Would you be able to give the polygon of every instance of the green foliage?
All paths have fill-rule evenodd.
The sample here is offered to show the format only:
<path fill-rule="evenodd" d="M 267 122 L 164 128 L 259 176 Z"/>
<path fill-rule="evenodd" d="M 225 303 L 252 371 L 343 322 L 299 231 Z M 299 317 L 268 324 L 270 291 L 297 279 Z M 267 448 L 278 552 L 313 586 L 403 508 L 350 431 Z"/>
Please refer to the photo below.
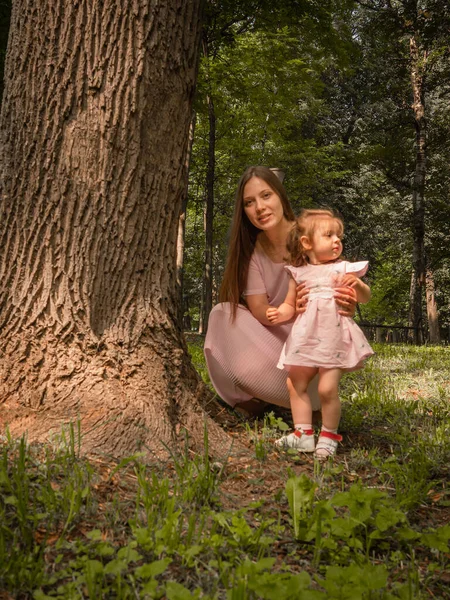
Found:
<path fill-rule="evenodd" d="M 200 316 L 203 257 L 203 204 L 205 200 L 205 183 L 209 146 L 209 117 L 206 100 L 207 96 L 213 99 L 216 123 L 214 205 L 214 300 L 221 279 L 227 248 L 227 236 L 233 204 L 234 189 L 244 168 L 251 164 L 281 165 L 288 173 L 287 186 L 296 209 L 304 202 L 310 202 L 316 197 L 324 198 L 329 187 L 347 171 L 340 141 L 320 139 L 315 134 L 315 120 L 323 111 L 323 74 L 331 64 L 344 62 L 347 57 L 342 48 L 345 44 L 335 30 L 332 4 L 295 6 L 287 2 L 280 5 L 275 12 L 269 3 L 259 3 L 251 23 L 243 18 L 241 2 L 232 9 L 228 24 L 235 23 L 227 29 L 229 38 L 217 33 L 217 24 L 225 22 L 230 8 L 226 3 L 224 16 L 207 23 L 207 39 L 211 46 L 201 60 L 196 107 L 197 122 L 190 167 L 185 266 L 185 293 L 193 325 L 198 325 Z M 218 34 L 221 44 L 215 43 Z"/>
<path fill-rule="evenodd" d="M 310 587 L 310 578 L 306 572 L 297 575 L 285 573 L 272 573 L 268 572 L 274 565 L 274 559 L 262 559 L 255 563 L 248 560 L 237 569 L 235 578 L 233 588 L 227 595 L 228 600 L 238 600 L 248 598 L 258 598 L 270 600 L 277 600 L 280 598 L 292 599 L 301 597 L 306 600 L 311 599 L 318 599 L 324 597 L 321 593 L 316 591 L 312 591 Z"/>
<path fill-rule="evenodd" d="M 204 382 L 212 388 L 207 368 L 206 367 L 203 349 L 204 338 L 196 334 L 190 334 L 186 333 L 188 341 L 188 349 L 193 365 L 201 376 Z"/>
<path fill-rule="evenodd" d="M 387 247 L 384 251 L 376 253 L 375 263 L 376 267 L 370 275 L 372 296 L 369 304 L 360 306 L 363 319 L 375 324 L 395 324 L 408 322 L 410 275 L 408 268 L 408 261 L 405 256 L 404 249 L 401 245 Z"/>
<path fill-rule="evenodd" d="M 299 539 L 304 539 L 306 534 L 305 524 L 308 515 L 311 511 L 316 487 L 314 483 L 305 474 L 300 477 L 290 477 L 286 485 L 286 494 L 288 499 L 294 526 L 294 536 Z"/>
<path fill-rule="evenodd" d="M 450 450 L 446 441 L 450 429 L 448 401 L 448 375 L 450 371 L 450 353 L 448 348 L 431 347 L 375 345 L 376 356 L 363 371 L 347 376 L 343 383 L 343 397 L 348 399 L 344 404 L 342 430 L 366 430 L 380 443 L 388 444 L 389 454 L 383 457 L 374 453 L 369 462 L 382 471 L 382 479 L 387 487 L 393 488 L 398 504 L 402 509 L 411 510 L 426 502 L 444 467 L 450 459 Z"/>
<path fill-rule="evenodd" d="M 275 417 L 274 412 L 269 412 L 263 415 L 262 428 L 260 428 L 258 420 L 255 421 L 253 428 L 247 422 L 245 426 L 248 434 L 254 446 L 256 456 L 259 460 L 264 461 L 273 445 L 273 438 L 281 434 L 281 432 L 287 432 L 291 427 L 285 423 L 281 417 Z"/>
<path fill-rule="evenodd" d="M 61 448 L 54 456 L 46 449 L 43 462 L 36 464 L 29 452 L 24 438 L 15 442 L 7 432 L 8 443 L 3 447 L 0 468 L 0 580 L 11 590 L 33 590 L 44 581 L 45 558 L 44 553 L 47 538 L 56 530 L 66 533 L 90 512 L 91 482 L 92 468 L 78 460 L 75 449 L 75 440 L 74 427 L 69 426 L 70 437 L 68 441 L 64 431 L 61 437 Z M 39 476 L 36 481 L 35 471 L 38 467 Z"/>
<path fill-rule="evenodd" d="M 216 118 L 214 248 L 214 302 L 223 272 L 234 191 L 240 174 L 249 163 L 281 167 L 287 173 L 285 183 L 295 211 L 303 206 L 328 204 L 342 213 L 346 226 L 344 254 L 348 260 L 370 260 L 368 280 L 374 291 L 372 302 L 362 310 L 366 320 L 408 325 L 409 313 L 409 292 L 412 263 L 412 194 L 416 155 L 414 119 L 411 110 L 411 85 L 409 67 L 410 37 L 414 34 L 428 53 L 425 84 L 425 101 L 428 132 L 425 220 L 425 241 L 428 263 L 434 278 L 442 331 L 446 334 L 450 323 L 448 295 L 450 280 L 448 220 L 449 216 L 450 152 L 447 142 L 449 118 L 448 102 L 450 61 L 446 36 L 450 17 L 445 2 L 430 0 L 418 7 L 415 3 L 375 3 L 334 2 L 301 4 L 284 1 L 275 8 L 268 3 L 225 5 L 222 17 L 215 2 L 211 4 L 214 17 L 207 27 L 212 51 L 202 59 L 197 100 L 197 123 L 191 164 L 186 253 L 186 290 L 194 329 L 200 321 L 203 259 L 203 208 L 209 133 L 206 94 L 213 98 Z M 250 6 L 253 19 L 245 16 Z"/>

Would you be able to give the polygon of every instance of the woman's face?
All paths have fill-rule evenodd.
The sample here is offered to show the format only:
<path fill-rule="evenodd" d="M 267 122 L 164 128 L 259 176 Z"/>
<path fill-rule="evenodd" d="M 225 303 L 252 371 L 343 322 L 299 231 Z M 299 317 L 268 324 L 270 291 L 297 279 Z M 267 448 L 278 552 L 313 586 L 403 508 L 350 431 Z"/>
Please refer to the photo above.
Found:
<path fill-rule="evenodd" d="M 243 203 L 244 211 L 251 223 L 260 230 L 266 231 L 276 227 L 285 220 L 283 208 L 281 200 L 277 193 L 264 180 L 254 176 L 246 183 L 243 193 Z"/>

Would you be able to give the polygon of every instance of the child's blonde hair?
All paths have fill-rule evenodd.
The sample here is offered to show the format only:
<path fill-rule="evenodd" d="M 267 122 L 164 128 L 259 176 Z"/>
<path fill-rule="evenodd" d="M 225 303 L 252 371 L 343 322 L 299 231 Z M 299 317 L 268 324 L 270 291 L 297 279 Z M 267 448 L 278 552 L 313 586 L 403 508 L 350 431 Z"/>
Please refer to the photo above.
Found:
<path fill-rule="evenodd" d="M 301 242 L 301 237 L 305 236 L 311 241 L 314 233 L 316 230 L 319 222 L 326 220 L 334 220 L 338 225 L 338 235 L 342 238 L 344 231 L 344 225 L 342 220 L 335 212 L 330 209 L 302 209 L 293 226 L 289 234 L 287 242 L 287 249 L 289 253 L 288 261 L 292 265 L 298 267 L 308 263 L 306 251 Z"/>

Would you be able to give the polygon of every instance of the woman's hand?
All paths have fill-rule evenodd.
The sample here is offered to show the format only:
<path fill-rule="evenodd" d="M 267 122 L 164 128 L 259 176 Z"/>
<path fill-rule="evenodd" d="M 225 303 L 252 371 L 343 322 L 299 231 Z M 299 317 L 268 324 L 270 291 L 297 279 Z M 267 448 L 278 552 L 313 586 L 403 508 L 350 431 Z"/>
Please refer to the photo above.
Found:
<path fill-rule="evenodd" d="M 296 286 L 296 314 L 301 314 L 306 311 L 309 293 L 309 288 L 306 288 L 306 283 L 301 283 Z"/>
<path fill-rule="evenodd" d="M 369 286 L 360 279 L 353 274 L 347 272 L 340 283 L 340 287 L 349 287 L 353 289 L 356 293 L 357 302 L 362 303 L 367 303 L 370 299 L 371 295 L 371 291 Z"/>
<path fill-rule="evenodd" d="M 348 317 L 354 317 L 356 310 L 357 296 L 356 291 L 353 287 L 347 286 L 336 287 L 334 297 L 337 304 L 340 309 L 338 312 L 340 315 Z"/>

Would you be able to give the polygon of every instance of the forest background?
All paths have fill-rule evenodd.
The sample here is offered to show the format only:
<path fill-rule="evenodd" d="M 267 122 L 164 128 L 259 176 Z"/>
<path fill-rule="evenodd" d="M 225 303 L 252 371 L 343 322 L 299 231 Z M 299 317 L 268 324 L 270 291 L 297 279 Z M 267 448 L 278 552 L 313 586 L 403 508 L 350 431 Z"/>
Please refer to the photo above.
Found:
<path fill-rule="evenodd" d="M 341 212 L 346 225 L 345 254 L 348 260 L 370 260 L 368 279 L 374 293 L 369 305 L 361 308 L 360 319 L 371 324 L 409 326 L 416 341 L 448 341 L 450 328 L 449 285 L 449 209 L 450 150 L 447 142 L 450 119 L 450 63 L 448 42 L 450 9 L 444 1 L 311 1 L 285 0 L 274 7 L 265 0 L 210 0 L 206 7 L 195 109 L 192 119 L 189 188 L 182 210 L 178 251 L 180 318 L 185 329 L 205 332 L 208 315 L 217 298 L 227 250 L 227 237 L 237 180 L 246 166 L 257 163 L 281 169 L 285 174 L 285 184 L 295 211 L 305 206 L 327 205 Z M 1 72 L 6 52 L 11 1 L 3 0 L 0 4 Z"/>
<path fill-rule="evenodd" d="M 207 314 L 216 302 L 227 249 L 227 236 L 237 181 L 246 165 L 260 164 L 283 169 L 287 191 L 296 212 L 303 206 L 327 205 L 341 212 L 346 225 L 344 253 L 349 260 L 370 260 L 369 280 L 373 294 L 370 304 L 361 309 L 360 318 L 371 323 L 416 327 L 416 339 L 448 340 L 450 317 L 448 297 L 449 281 L 449 204 L 450 149 L 447 142 L 450 114 L 448 99 L 450 66 L 448 41 L 450 9 L 445 2 L 376 2 L 282 2 L 273 10 L 263 2 L 209 2 L 203 37 L 187 204 L 184 255 L 183 308 L 185 328 L 205 331 Z"/>

